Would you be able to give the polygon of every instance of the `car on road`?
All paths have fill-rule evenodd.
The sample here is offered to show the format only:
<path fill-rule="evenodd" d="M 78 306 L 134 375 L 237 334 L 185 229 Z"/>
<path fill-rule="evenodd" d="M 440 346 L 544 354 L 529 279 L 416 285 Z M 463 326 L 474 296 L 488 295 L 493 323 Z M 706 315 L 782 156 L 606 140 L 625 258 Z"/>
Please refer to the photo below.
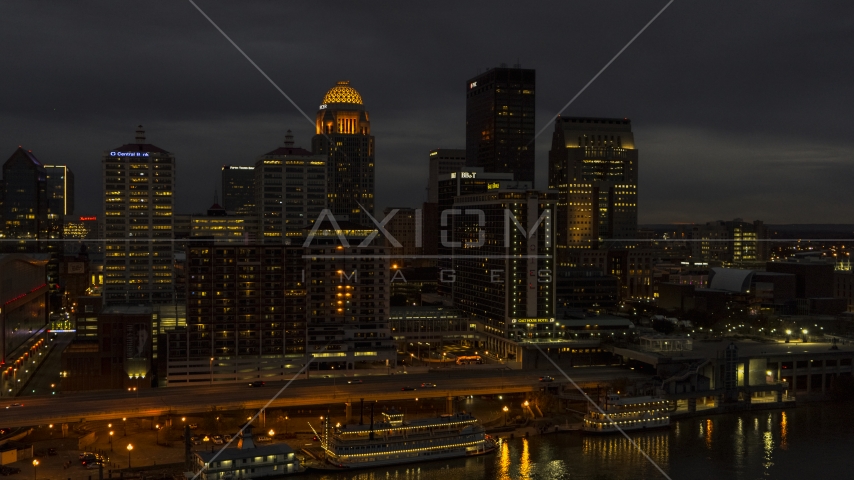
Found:
<path fill-rule="evenodd" d="M 232 440 L 232 435 L 227 434 L 223 436 L 223 440 L 226 442 L 228 442 Z"/>
<path fill-rule="evenodd" d="M 189 423 L 189 428 L 192 430 L 198 429 L 198 424 L 192 423 L 190 425 Z"/>
<path fill-rule="evenodd" d="M 220 435 L 215 435 L 211 437 L 211 440 L 214 444 L 219 445 L 223 444 L 224 442 L 223 437 Z"/>
<path fill-rule="evenodd" d="M 550 376 L 542 376 L 544 377 L 540 377 L 539 381 L 542 382 L 553 382 L 554 380 L 554 378 Z"/>
<path fill-rule="evenodd" d="M 105 459 L 102 455 L 93 453 L 89 453 L 81 458 L 81 464 L 88 467 L 93 464 L 97 464 L 104 463 Z"/>
<path fill-rule="evenodd" d="M 423 388 L 435 388 L 436 386 L 436 384 L 429 382 L 424 382 L 426 383 L 422 383 L 421 386 Z"/>
<path fill-rule="evenodd" d="M 21 403 L 14 403 L 7 406 L 6 405 L 6 409 L 14 408 L 18 407 L 22 407 L 25 406 Z"/>
<path fill-rule="evenodd" d="M 417 390 L 413 387 L 407 386 L 401 388 L 401 391 L 412 391 Z"/>
<path fill-rule="evenodd" d="M 82 460 L 86 457 L 88 456 L 92 456 L 96 455 L 92 452 L 83 452 L 79 454 L 79 459 Z"/>
<path fill-rule="evenodd" d="M 259 381 L 254 381 L 249 384 L 250 387 L 262 387 L 266 385 L 267 384 L 263 381 L 257 380 Z"/>
<path fill-rule="evenodd" d="M 346 382 L 349 384 L 362 384 L 363 382 L 363 380 L 359 379 L 353 379 Z"/>

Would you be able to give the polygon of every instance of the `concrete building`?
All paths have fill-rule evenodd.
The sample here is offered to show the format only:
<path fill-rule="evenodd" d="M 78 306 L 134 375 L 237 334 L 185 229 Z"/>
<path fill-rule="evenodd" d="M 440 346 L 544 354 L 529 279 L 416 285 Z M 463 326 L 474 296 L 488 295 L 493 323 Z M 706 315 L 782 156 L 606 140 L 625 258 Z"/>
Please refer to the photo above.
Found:
<path fill-rule="evenodd" d="M 190 215 L 190 233 L 189 238 L 193 239 L 212 238 L 216 243 L 251 244 L 257 243 L 258 227 L 258 215 L 249 215 L 231 214 L 224 208 L 215 203 L 207 211 L 205 215 Z"/>
<path fill-rule="evenodd" d="M 620 298 L 619 278 L 613 275 L 607 275 L 597 268 L 573 267 L 559 267 L 554 281 L 556 308 L 566 308 L 586 310 L 591 309 L 610 308 L 619 304 Z"/>
<path fill-rule="evenodd" d="M 396 362 L 396 350 L 389 325 L 390 301 L 390 265 L 387 251 L 379 239 L 362 246 L 364 242 L 375 230 L 344 222 L 334 225 L 324 220 L 315 230 L 305 251 L 305 270 L 307 327 L 306 354 L 318 358 L 311 365 L 312 369 L 354 370 L 366 364 L 394 366 Z"/>
<path fill-rule="evenodd" d="M 698 261 L 730 263 L 750 267 L 755 264 L 767 261 L 770 256 L 768 238 L 768 227 L 761 221 L 746 222 L 738 218 L 731 221 L 722 221 L 708 222 L 702 225 L 694 224 L 677 225 L 671 230 L 665 233 L 665 237 L 668 241 L 678 243 L 684 241 L 683 245 L 690 249 L 692 259 Z"/>
<path fill-rule="evenodd" d="M 97 337 L 90 337 L 81 335 L 62 352 L 62 391 L 101 390 L 117 389 L 126 390 L 150 388 L 156 381 L 153 368 L 157 346 L 157 335 L 159 327 L 153 316 L 152 308 L 148 306 L 111 305 L 103 307 L 97 315 Z M 85 326 L 91 326 L 92 322 L 87 315 Z"/>
<path fill-rule="evenodd" d="M 847 306 L 847 310 L 850 312 L 854 312 L 854 271 L 834 271 L 834 297 L 845 299 Z"/>
<path fill-rule="evenodd" d="M 556 240 L 559 265 L 570 266 L 568 259 L 571 249 L 595 249 L 605 245 L 606 241 L 629 243 L 636 237 L 638 209 L 638 156 L 629 119 L 573 117 L 560 117 L 556 120 L 549 157 L 549 188 L 560 192 L 556 216 Z"/>
<path fill-rule="evenodd" d="M 518 64 L 512 68 L 503 66 L 491 69 L 466 81 L 466 166 L 483 168 L 486 173 L 511 173 L 516 180 L 529 182 L 533 188 L 535 177 L 535 106 L 536 74 L 534 69 L 522 69 Z"/>
<path fill-rule="evenodd" d="M 833 286 L 834 264 L 815 257 L 807 257 L 799 259 L 794 258 L 781 261 L 766 262 L 766 270 L 770 272 L 794 274 L 796 278 L 796 296 L 800 299 L 833 297 Z"/>
<path fill-rule="evenodd" d="M 328 169 L 326 156 L 313 154 L 307 150 L 295 146 L 290 130 L 286 134 L 284 145 L 258 158 L 255 167 L 256 202 L 259 218 L 259 237 L 265 243 L 288 243 L 288 237 L 301 237 L 305 228 L 312 225 L 320 216 L 327 204 L 327 179 Z"/>
<path fill-rule="evenodd" d="M 126 144 L 104 152 L 102 160 L 104 193 L 105 241 L 105 274 L 104 297 L 105 304 L 163 303 L 174 301 L 175 293 L 173 278 L 173 223 L 175 176 L 175 156 L 166 150 L 146 142 L 145 131 L 139 125 L 134 143 Z"/>
<path fill-rule="evenodd" d="M 232 214 L 248 216 L 251 215 L 256 215 L 255 166 L 235 165 L 223 165 L 221 172 L 221 188 L 224 209 Z"/>
<path fill-rule="evenodd" d="M 375 172 L 375 147 L 368 113 L 364 106 L 362 98 L 358 91 L 350 86 L 349 81 L 340 81 L 325 94 L 316 117 L 316 134 L 312 139 L 312 153 L 326 158 L 327 179 L 327 207 L 340 220 L 349 220 L 361 225 L 372 225 L 370 218 L 366 213 L 374 214 Z"/>
<path fill-rule="evenodd" d="M 395 208 L 389 207 L 384 210 L 384 219 L 394 212 L 394 215 L 384 227 L 394 240 L 386 238 L 385 244 L 391 257 L 391 263 L 401 268 L 405 265 L 411 265 L 418 262 L 416 256 L 421 254 L 423 241 L 423 215 L 420 209 L 401 207 Z"/>
<path fill-rule="evenodd" d="M 439 200 L 439 180 L 440 176 L 459 171 L 465 170 L 466 154 L 466 150 L 462 149 L 435 149 L 430 151 L 429 156 L 429 172 L 427 189 L 428 193 L 427 198 L 427 202 L 436 204 Z"/>
<path fill-rule="evenodd" d="M 239 245 L 220 244 L 213 242 L 193 242 L 187 249 L 188 284 L 186 328 L 176 328 L 166 333 L 167 348 L 166 381 L 167 386 L 192 386 L 200 383 L 249 382 L 256 380 L 281 380 L 299 370 L 304 362 L 306 338 L 305 287 L 303 281 L 303 248 L 295 246 L 259 244 Z"/>

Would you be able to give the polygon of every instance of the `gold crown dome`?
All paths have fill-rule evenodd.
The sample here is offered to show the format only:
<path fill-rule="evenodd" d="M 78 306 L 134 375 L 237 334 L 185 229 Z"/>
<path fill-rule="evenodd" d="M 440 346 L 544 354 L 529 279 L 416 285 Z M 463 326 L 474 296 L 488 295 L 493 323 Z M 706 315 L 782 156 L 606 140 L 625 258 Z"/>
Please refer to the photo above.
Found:
<path fill-rule="evenodd" d="M 340 103 L 363 104 L 362 98 L 358 91 L 349 85 L 350 81 L 338 81 L 335 86 L 328 91 L 325 95 L 322 103 L 325 104 Z"/>

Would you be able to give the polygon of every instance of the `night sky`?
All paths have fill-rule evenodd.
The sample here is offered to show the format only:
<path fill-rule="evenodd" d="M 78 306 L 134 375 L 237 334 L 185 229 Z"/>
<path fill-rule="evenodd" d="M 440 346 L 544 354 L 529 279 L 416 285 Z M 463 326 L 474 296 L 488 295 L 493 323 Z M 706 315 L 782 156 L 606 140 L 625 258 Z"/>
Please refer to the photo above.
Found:
<path fill-rule="evenodd" d="M 738 217 L 776 223 L 854 223 L 854 140 L 850 118 L 854 109 L 854 1 L 675 1 L 565 113 L 569 116 L 630 117 L 640 155 L 640 223 L 701 222 Z M 149 142 L 175 153 L 178 163 L 177 212 L 202 212 L 212 203 L 222 164 L 253 164 L 256 157 L 282 145 L 286 129 L 293 129 L 296 145 L 308 148 L 315 128 L 186 1 L 0 1 L 0 162 L 22 144 L 44 163 L 68 164 L 76 174 L 78 214 L 99 214 L 102 208 L 100 159 L 104 151 L 133 141 L 136 124 L 144 124 Z M 427 159 L 430 148 L 464 148 L 466 79 L 503 62 L 537 70 L 537 129 L 542 129 L 557 112 L 667 1 L 309 2 L 197 0 L 198 5 L 313 119 L 324 93 L 339 80 L 348 80 L 363 96 L 377 144 L 377 206 L 417 206 L 426 199 Z M 546 187 L 547 159 L 553 126 L 537 139 L 538 187 Z"/>

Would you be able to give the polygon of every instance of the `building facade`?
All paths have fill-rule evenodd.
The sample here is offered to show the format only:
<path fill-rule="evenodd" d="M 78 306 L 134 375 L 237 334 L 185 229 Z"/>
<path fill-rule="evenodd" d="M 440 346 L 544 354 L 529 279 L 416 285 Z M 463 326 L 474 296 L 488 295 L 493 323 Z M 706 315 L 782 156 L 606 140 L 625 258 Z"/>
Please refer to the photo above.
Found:
<path fill-rule="evenodd" d="M 327 158 L 327 206 L 338 219 L 347 219 L 361 225 L 371 225 L 370 215 L 374 215 L 375 171 L 375 147 L 368 113 L 365 109 L 362 98 L 358 91 L 349 85 L 349 81 L 340 81 L 324 95 L 316 117 L 316 134 L 312 140 L 312 153 Z"/>
<path fill-rule="evenodd" d="M 53 234 L 49 218 L 46 171 L 44 166 L 31 151 L 19 147 L 3 165 L 2 189 L 0 189 L 0 201 L 2 201 L 2 227 L 3 241 L 1 246 L 3 252 L 46 252 L 50 250 L 47 240 L 52 237 L 59 238 Z"/>
<path fill-rule="evenodd" d="M 485 332 L 494 336 L 518 342 L 551 338 L 554 332 L 554 277 L 555 273 L 552 212 L 556 201 L 554 194 L 521 189 L 500 188 L 484 193 L 457 197 L 453 207 L 463 212 L 453 217 L 454 242 L 452 252 L 454 269 L 440 277 L 440 283 L 450 283 L 454 306 L 482 324 Z"/>
<path fill-rule="evenodd" d="M 454 172 L 465 170 L 466 154 L 466 150 L 462 149 L 435 149 L 430 151 L 429 156 L 429 167 L 428 186 L 427 185 L 428 194 L 427 203 L 438 203 L 439 193 L 439 178 L 444 175 Z"/>
<path fill-rule="evenodd" d="M 249 215 L 255 213 L 256 206 L 255 179 L 254 166 L 223 165 L 221 172 L 221 183 L 223 206 L 227 211 L 233 214 Z"/>
<path fill-rule="evenodd" d="M 609 118 L 557 117 L 552 140 L 552 148 L 549 154 L 549 189 L 558 190 L 560 196 L 556 218 L 556 239 L 559 263 L 567 265 L 568 250 L 581 249 L 594 249 L 607 244 L 630 242 L 637 233 L 638 153 L 635 147 L 630 120 Z"/>
<path fill-rule="evenodd" d="M 276 149 L 258 158 L 255 167 L 256 200 L 259 216 L 259 236 L 266 243 L 287 243 L 287 236 L 301 236 L 305 228 L 311 226 L 319 217 L 326 205 L 327 181 L 327 158 L 321 155 L 314 155 L 305 149 L 294 147 L 293 137 L 288 130 L 284 146 Z"/>
<path fill-rule="evenodd" d="M 144 129 L 139 125 L 135 143 L 126 144 L 105 152 L 102 159 L 104 194 L 105 241 L 105 272 L 104 304 L 164 303 L 175 299 L 173 279 L 173 223 L 175 176 L 175 155 L 161 148 L 146 142 Z"/>
<path fill-rule="evenodd" d="M 74 212 L 74 173 L 65 165 L 45 165 L 46 181 L 46 188 L 49 218 L 57 220 L 61 223 L 62 219 L 67 215 L 72 215 Z"/>
<path fill-rule="evenodd" d="M 304 362 L 306 336 L 305 287 L 303 281 L 303 255 L 301 247 L 269 244 L 223 245 L 212 242 L 192 242 L 187 249 L 187 328 L 168 332 L 167 386 L 189 386 L 204 383 L 281 379 L 299 370 Z"/>
<path fill-rule="evenodd" d="M 535 183 L 535 153 L 534 149 L 535 127 L 535 89 L 536 77 L 534 69 L 522 69 L 518 65 L 512 68 L 503 66 L 491 69 L 466 81 L 466 159 L 468 167 L 482 167 L 487 173 L 512 173 L 517 180 Z"/>

